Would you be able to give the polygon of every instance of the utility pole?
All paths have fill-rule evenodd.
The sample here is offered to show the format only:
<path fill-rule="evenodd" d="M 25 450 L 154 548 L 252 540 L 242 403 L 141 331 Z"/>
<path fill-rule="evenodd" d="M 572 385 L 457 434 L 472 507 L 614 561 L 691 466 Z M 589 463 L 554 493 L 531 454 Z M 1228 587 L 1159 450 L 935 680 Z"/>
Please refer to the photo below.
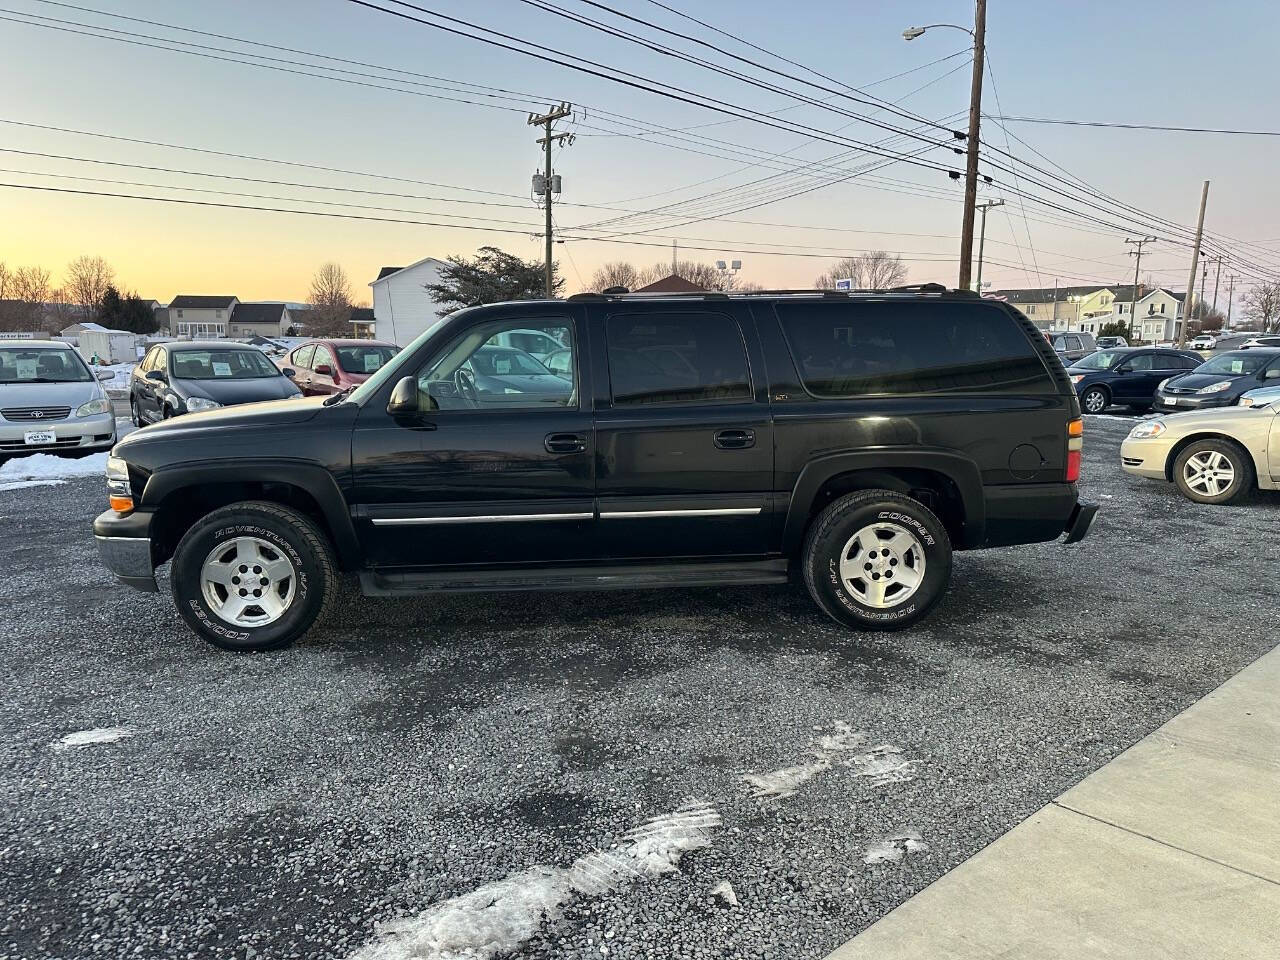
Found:
<path fill-rule="evenodd" d="M 985 51 L 986 0 L 976 0 L 974 36 L 974 50 L 967 141 L 965 184 L 959 270 L 958 289 L 965 290 L 970 289 L 972 267 L 972 255 L 978 170 L 981 100 Z"/>
<path fill-rule="evenodd" d="M 545 213 L 545 291 L 547 299 L 554 297 L 553 256 L 553 220 L 552 215 L 553 193 L 560 193 L 559 177 L 553 175 L 552 164 L 552 144 L 561 141 L 572 143 L 573 133 L 552 134 L 552 126 L 555 121 L 572 115 L 572 105 L 564 101 L 558 106 L 541 115 L 529 114 L 528 121 L 529 126 L 543 126 L 545 134 L 536 142 L 544 147 L 545 173 L 540 176 L 535 174 L 533 182 L 535 195 L 540 193 L 544 197 Z"/>
<path fill-rule="evenodd" d="M 988 209 L 1003 205 L 1005 200 L 991 200 L 977 206 L 981 211 L 981 225 L 979 241 L 978 259 L 975 288 L 977 293 L 981 296 L 982 288 L 982 276 L 985 241 L 985 228 Z"/>
<path fill-rule="evenodd" d="M 1195 285 L 1197 269 L 1203 232 L 1203 226 L 1210 181 L 1206 180 L 1203 184 L 1196 231 L 1185 298 L 1187 302 L 1184 311 L 1184 319 L 1182 325 L 1179 329 L 1178 348 L 1184 348 L 1186 344 L 1186 333 L 1191 314 L 1191 300 Z"/>
<path fill-rule="evenodd" d="M 1215 282 L 1213 300 L 1213 311 L 1216 315 L 1218 311 L 1218 296 L 1221 273 L 1221 268 L 1223 260 L 1222 256 L 1217 256 L 1216 262 Z"/>
<path fill-rule="evenodd" d="M 1205 298 L 1205 287 L 1207 278 L 1208 266 L 1208 261 L 1207 257 L 1205 261 L 1202 265 L 1202 272 L 1199 297 L 1198 301 L 1200 313 L 1200 320 L 1202 324 L 1204 317 L 1203 305 Z"/>
<path fill-rule="evenodd" d="M 1224 330 L 1229 330 L 1231 325 L 1231 320 L 1233 304 L 1234 290 L 1234 283 L 1236 279 L 1236 275 L 1229 275 L 1229 282 L 1228 305 L 1224 326 Z"/>
<path fill-rule="evenodd" d="M 1136 310 L 1136 305 L 1142 249 L 1145 244 L 1158 241 L 1156 237 L 1145 236 L 1136 240 L 1126 238 L 1126 244 L 1135 244 L 1136 250 L 1128 251 L 1128 255 L 1135 256 L 1135 266 L 1134 281 L 1131 293 L 1129 332 L 1128 340 L 1132 344 L 1135 339 L 1134 334 L 1134 318 Z"/>

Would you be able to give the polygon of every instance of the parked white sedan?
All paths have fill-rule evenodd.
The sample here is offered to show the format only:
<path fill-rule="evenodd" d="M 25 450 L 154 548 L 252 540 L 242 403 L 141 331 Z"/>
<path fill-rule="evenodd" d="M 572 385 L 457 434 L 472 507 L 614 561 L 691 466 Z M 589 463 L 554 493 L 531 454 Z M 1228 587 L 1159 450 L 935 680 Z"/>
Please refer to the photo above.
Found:
<path fill-rule="evenodd" d="M 1199 503 L 1218 504 L 1237 502 L 1256 489 L 1280 490 L 1280 392 L 1275 396 L 1250 405 L 1202 410 L 1145 420 L 1134 427 L 1121 446 L 1122 469 L 1136 476 L 1173 482 L 1184 496 Z"/>

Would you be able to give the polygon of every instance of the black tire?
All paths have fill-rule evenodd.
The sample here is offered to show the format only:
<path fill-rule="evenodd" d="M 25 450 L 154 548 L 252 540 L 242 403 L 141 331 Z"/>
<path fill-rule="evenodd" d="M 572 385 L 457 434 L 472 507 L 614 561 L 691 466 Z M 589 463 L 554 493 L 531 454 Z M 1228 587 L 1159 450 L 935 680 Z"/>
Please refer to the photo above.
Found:
<path fill-rule="evenodd" d="M 1105 387 L 1099 386 L 1090 386 L 1080 397 L 1080 406 L 1085 413 L 1098 414 L 1104 412 L 1111 402 L 1111 395 Z"/>
<path fill-rule="evenodd" d="M 268 502 L 248 501 L 225 506 L 203 517 L 186 532 L 174 553 L 171 570 L 171 590 L 180 614 L 190 627 L 205 640 L 224 649 L 241 652 L 281 649 L 299 638 L 330 611 L 339 586 L 339 572 L 327 537 L 310 518 L 288 507 Z M 243 537 L 252 537 L 292 564 L 294 576 L 291 599 L 278 619 L 261 626 L 243 625 L 221 618 L 201 589 L 201 576 L 204 563 L 218 547 Z"/>
<path fill-rule="evenodd" d="M 875 489 L 851 493 L 832 502 L 811 522 L 804 543 L 801 564 L 807 588 L 814 601 L 832 618 L 847 626 L 872 630 L 899 630 L 921 621 L 943 596 L 949 583 L 952 561 L 952 548 L 946 529 L 934 513 L 917 500 L 894 491 Z M 911 594 L 892 605 L 878 606 L 845 583 L 837 568 L 857 533 L 878 524 L 886 534 L 896 528 L 912 536 L 923 556 L 923 575 Z M 884 574 L 886 583 L 895 570 L 910 566 L 910 558 L 894 555 L 869 561 L 874 566 L 893 564 Z M 899 593 L 902 583 L 890 583 L 888 589 Z"/>
<path fill-rule="evenodd" d="M 1251 494 L 1255 483 L 1255 469 L 1251 456 L 1246 450 L 1230 440 L 1213 438 L 1194 442 L 1182 449 L 1176 457 L 1173 468 L 1173 480 L 1180 493 L 1192 501 L 1207 504 L 1223 504 L 1239 502 Z M 1217 454 L 1229 461 L 1231 474 L 1230 484 L 1215 494 L 1193 488 L 1186 475 L 1188 462 L 1205 454 Z M 1219 469 L 1217 477 L 1223 476 Z"/>

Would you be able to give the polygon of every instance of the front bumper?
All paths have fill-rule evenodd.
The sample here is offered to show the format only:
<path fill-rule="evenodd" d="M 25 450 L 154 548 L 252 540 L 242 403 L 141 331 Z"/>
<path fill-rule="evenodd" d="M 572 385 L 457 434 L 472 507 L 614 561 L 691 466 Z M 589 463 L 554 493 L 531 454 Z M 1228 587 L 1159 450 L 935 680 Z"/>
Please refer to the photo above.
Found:
<path fill-rule="evenodd" d="M 1149 438 L 1139 439 L 1127 438 L 1121 444 L 1121 465 L 1126 473 L 1150 479 L 1167 480 L 1166 465 L 1171 444 L 1162 438 Z"/>
<path fill-rule="evenodd" d="M 146 592 L 157 592 L 149 529 L 151 513 L 138 510 L 125 515 L 109 509 L 98 516 L 93 525 L 95 539 L 101 560 L 120 582 Z"/>
<path fill-rule="evenodd" d="M 1187 411 L 1219 407 L 1233 406 L 1237 400 L 1233 397 L 1229 399 L 1219 394 L 1200 395 L 1190 394 L 1169 395 L 1159 392 L 1155 397 L 1153 406 L 1156 410 L 1167 412 Z"/>
<path fill-rule="evenodd" d="M 82 418 L 69 418 L 53 421 L 29 421 L 15 422 L 0 419 L 0 455 L 61 451 L 78 451 L 108 449 L 113 446 L 117 438 L 114 412 Z M 25 439 L 28 432 L 52 430 L 55 438 L 52 444 L 26 444 Z"/>

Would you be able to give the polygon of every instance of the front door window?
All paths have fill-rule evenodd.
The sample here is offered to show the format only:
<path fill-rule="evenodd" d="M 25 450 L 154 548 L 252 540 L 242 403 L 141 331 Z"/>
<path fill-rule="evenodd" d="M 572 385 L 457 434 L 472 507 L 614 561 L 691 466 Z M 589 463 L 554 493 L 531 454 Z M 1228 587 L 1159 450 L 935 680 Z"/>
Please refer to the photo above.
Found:
<path fill-rule="evenodd" d="M 418 375 L 419 405 L 420 410 L 470 410 L 553 409 L 576 408 L 578 404 L 572 331 L 568 324 L 539 326 L 537 331 L 559 346 L 554 358 L 554 368 L 532 353 L 510 343 L 531 341 L 528 321 L 508 320 L 479 325 L 465 331 L 441 351 Z M 521 331 L 520 339 L 511 335 L 512 329 Z"/>

